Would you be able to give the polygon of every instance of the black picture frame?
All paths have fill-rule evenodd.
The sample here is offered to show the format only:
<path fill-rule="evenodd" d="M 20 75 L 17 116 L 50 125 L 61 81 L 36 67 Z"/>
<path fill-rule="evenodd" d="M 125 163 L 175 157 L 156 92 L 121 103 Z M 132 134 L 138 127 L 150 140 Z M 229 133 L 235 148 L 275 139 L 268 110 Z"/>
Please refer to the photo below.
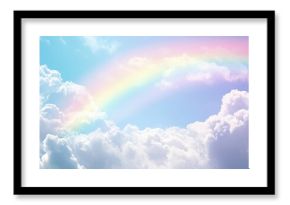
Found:
<path fill-rule="evenodd" d="M 103 195 L 159 195 L 191 195 L 196 194 L 200 195 L 209 194 L 220 195 L 218 194 L 237 195 L 245 194 L 248 195 L 271 195 L 275 194 L 275 11 L 14 11 L 14 195 L 45 195 L 49 194 L 58 195 L 90 195 L 94 194 Z M 71 18 L 134 18 L 140 19 L 153 18 L 190 18 L 247 19 L 266 19 L 267 23 L 267 117 L 267 187 L 24 187 L 22 184 L 22 167 L 23 163 L 22 156 L 22 123 L 21 118 L 22 114 L 22 97 L 24 94 L 22 91 L 22 55 L 21 51 L 22 45 L 22 19 L 32 19 L 34 18 L 40 19 Z"/>

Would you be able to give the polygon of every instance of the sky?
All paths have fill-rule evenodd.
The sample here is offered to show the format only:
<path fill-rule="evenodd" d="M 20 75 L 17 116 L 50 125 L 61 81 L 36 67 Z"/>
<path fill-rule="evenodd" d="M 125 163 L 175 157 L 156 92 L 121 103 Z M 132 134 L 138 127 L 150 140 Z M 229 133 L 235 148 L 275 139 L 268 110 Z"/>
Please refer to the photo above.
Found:
<path fill-rule="evenodd" d="M 40 140 L 40 168 L 248 168 L 248 36 L 41 36 L 40 41 Z M 229 159 L 228 152 L 237 152 Z"/>

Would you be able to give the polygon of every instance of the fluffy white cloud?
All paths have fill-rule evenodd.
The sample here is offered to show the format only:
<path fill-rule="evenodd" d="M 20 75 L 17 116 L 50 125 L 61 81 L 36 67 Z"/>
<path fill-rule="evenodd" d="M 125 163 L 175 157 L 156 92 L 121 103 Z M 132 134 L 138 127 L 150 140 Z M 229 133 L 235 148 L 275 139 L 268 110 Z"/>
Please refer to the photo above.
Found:
<path fill-rule="evenodd" d="M 69 147 L 64 139 L 59 138 L 56 136 L 48 134 L 43 142 L 43 147 L 45 154 L 41 156 L 40 167 L 43 168 L 59 168 L 72 169 L 81 168 L 81 167 L 78 162 L 78 161 L 73 154 L 70 147 Z"/>
<path fill-rule="evenodd" d="M 223 97 L 222 102 L 221 108 L 219 113 L 208 118 L 206 122 L 211 128 L 215 137 L 214 140 L 209 143 L 209 153 L 211 157 L 211 161 L 212 167 L 217 168 L 248 168 L 248 103 L 248 93 L 245 91 L 232 90 L 231 92 L 227 94 Z"/>
<path fill-rule="evenodd" d="M 67 102 L 74 102 L 71 104 L 75 105 L 83 103 L 89 100 L 90 96 L 90 95 L 84 86 L 67 81 L 63 81 L 59 72 L 58 71 L 49 69 L 46 65 L 41 65 L 40 68 L 41 75 L 40 82 L 40 92 L 42 96 L 45 100 L 43 103 L 49 102 L 50 103 L 56 104 L 60 109 L 69 108 L 66 106 L 68 106 Z"/>
<path fill-rule="evenodd" d="M 64 138 L 50 135 L 47 135 L 43 143 L 41 162 L 41 168 L 70 168 L 74 167 L 93 168 L 248 168 L 248 93 L 245 91 L 232 90 L 223 97 L 220 112 L 211 116 L 203 122 L 195 122 L 188 125 L 184 128 L 172 127 L 166 129 L 154 128 L 147 128 L 142 130 L 133 125 L 128 125 L 121 129 L 112 122 L 107 120 L 103 120 L 103 126 L 88 134 L 79 134 Z M 46 117 L 50 116 L 50 119 L 61 118 L 61 115 L 54 106 L 49 106 L 45 109 Z M 60 152 L 64 152 L 63 156 Z"/>
<path fill-rule="evenodd" d="M 248 110 L 248 92 L 244 91 L 232 90 L 232 91 L 224 96 L 222 100 L 222 104 L 220 112 L 221 113 L 219 114 L 224 116 L 230 114 L 234 114 L 236 111 L 241 110 L 243 109 Z"/>
<path fill-rule="evenodd" d="M 82 37 L 84 42 L 84 45 L 89 47 L 92 52 L 94 53 L 98 51 L 103 50 L 109 53 L 112 53 L 116 51 L 120 45 L 119 43 L 114 41 L 110 41 L 109 39 L 103 37 L 99 37 L 85 36 L 87 37 Z"/>
<path fill-rule="evenodd" d="M 62 125 L 64 116 L 63 114 L 57 106 L 53 104 L 46 104 L 41 108 L 40 113 L 40 140 L 43 141 L 47 134 L 58 134 Z"/>
<path fill-rule="evenodd" d="M 45 64 L 40 67 L 40 99 L 41 103 L 40 118 L 40 132 L 41 140 L 43 140 L 47 134 L 62 135 L 64 131 L 69 131 L 69 126 L 73 125 L 76 120 L 82 120 L 84 124 L 89 125 L 100 119 L 104 119 L 106 117 L 105 113 L 100 111 L 94 101 L 92 97 L 85 87 L 81 85 L 71 82 L 63 80 L 60 73 L 56 70 L 49 69 Z M 78 108 L 83 106 L 87 106 L 85 111 L 79 112 Z"/>
<path fill-rule="evenodd" d="M 40 90 L 42 97 L 41 95 L 43 101 L 46 100 L 49 95 L 57 90 L 60 85 L 61 85 L 62 81 L 61 75 L 57 70 L 53 70 L 49 69 L 46 65 L 41 65 L 40 68 Z"/>

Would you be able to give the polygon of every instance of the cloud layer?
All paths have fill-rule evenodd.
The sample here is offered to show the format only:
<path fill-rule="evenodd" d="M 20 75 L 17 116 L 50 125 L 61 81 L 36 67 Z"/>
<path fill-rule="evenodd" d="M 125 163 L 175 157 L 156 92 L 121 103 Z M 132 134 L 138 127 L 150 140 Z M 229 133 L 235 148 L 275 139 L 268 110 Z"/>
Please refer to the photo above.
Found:
<path fill-rule="evenodd" d="M 40 149 L 40 168 L 61 168 L 65 169 L 74 168 L 86 168 L 90 169 L 97 168 L 197 168 L 248 168 L 248 93 L 245 91 L 233 90 L 223 96 L 219 113 L 211 116 L 206 120 L 202 122 L 195 122 L 188 124 L 185 128 L 175 127 L 170 127 L 165 129 L 157 128 L 151 128 L 141 129 L 134 125 L 129 124 L 123 128 L 118 127 L 115 123 L 103 117 L 91 116 L 98 120 L 86 122 L 90 125 L 94 125 L 89 131 L 80 133 L 65 132 L 63 126 L 66 116 L 66 109 L 72 109 L 65 107 L 56 100 L 54 100 L 54 95 L 61 95 L 61 98 L 79 103 L 82 99 L 90 97 L 84 87 L 70 82 L 65 82 L 61 79 L 61 75 L 57 71 L 48 69 L 46 66 L 41 66 L 41 90 L 43 89 L 48 92 L 41 92 L 42 96 L 40 123 L 41 128 L 40 137 L 41 142 Z"/>

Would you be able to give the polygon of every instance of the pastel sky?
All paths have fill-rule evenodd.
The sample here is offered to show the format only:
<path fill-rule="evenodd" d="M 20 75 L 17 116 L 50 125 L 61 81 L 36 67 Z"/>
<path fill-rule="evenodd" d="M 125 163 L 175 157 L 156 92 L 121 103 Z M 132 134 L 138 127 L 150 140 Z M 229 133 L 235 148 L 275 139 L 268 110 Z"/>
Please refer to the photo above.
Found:
<path fill-rule="evenodd" d="M 40 168 L 248 168 L 248 36 L 242 36 L 143 36 L 100 36 L 96 37 L 82 36 L 42 36 L 40 40 L 40 94 L 41 98 L 40 135 Z M 230 158 L 224 154 L 238 149 L 236 155 Z"/>

